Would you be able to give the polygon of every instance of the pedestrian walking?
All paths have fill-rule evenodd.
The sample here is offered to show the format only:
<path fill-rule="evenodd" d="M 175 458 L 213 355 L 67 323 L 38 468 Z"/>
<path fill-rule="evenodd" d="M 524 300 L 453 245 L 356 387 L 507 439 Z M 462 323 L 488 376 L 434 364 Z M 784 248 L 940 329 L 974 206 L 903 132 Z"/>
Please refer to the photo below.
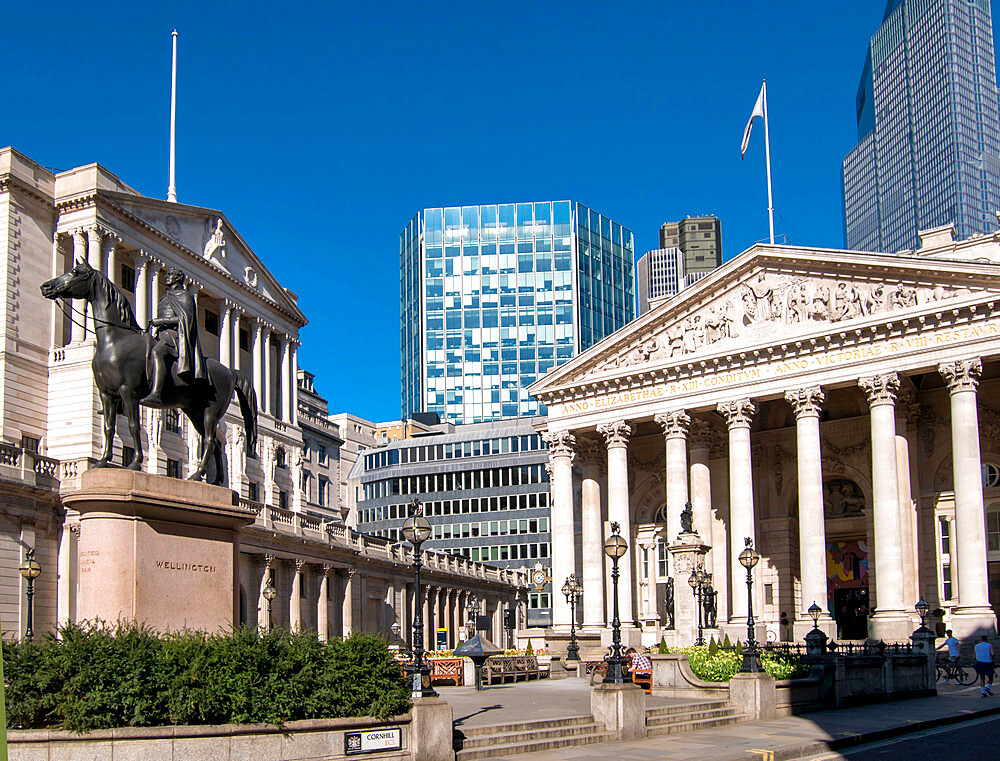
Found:
<path fill-rule="evenodd" d="M 993 663 L 994 655 L 994 647 L 989 643 L 987 635 L 984 634 L 974 648 L 976 657 L 975 670 L 980 675 L 981 693 L 982 697 L 992 696 L 992 685 L 995 671 Z"/>

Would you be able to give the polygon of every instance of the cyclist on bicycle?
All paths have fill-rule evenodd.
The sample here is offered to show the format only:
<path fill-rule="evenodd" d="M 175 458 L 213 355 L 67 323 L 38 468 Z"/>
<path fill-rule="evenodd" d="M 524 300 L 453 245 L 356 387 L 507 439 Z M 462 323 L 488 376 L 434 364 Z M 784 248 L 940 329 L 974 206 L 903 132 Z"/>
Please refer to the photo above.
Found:
<path fill-rule="evenodd" d="M 938 650 L 947 645 L 950 663 L 952 670 L 958 663 L 960 648 L 960 641 L 954 637 L 952 630 L 946 630 L 947 637 L 942 645 L 937 648 Z M 951 682 L 947 677 L 949 672 L 945 671 L 946 678 L 941 681 L 947 684 Z"/>

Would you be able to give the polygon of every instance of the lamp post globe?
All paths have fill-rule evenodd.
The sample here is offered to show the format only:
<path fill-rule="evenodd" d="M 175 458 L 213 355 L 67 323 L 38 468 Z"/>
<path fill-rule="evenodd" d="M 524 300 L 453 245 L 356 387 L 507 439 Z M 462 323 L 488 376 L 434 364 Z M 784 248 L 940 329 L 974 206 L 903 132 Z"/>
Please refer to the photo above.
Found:
<path fill-rule="evenodd" d="M 431 525 L 423 515 L 422 508 L 419 500 L 412 500 L 411 505 L 411 513 L 404 523 L 402 529 L 403 538 L 412 545 L 416 600 L 412 626 L 412 647 L 413 661 L 406 665 L 405 669 L 411 693 L 411 699 L 434 697 L 438 695 L 431 685 L 430 669 L 424 661 L 423 636 L 424 625 L 420 602 L 423 598 L 421 587 L 420 572 L 422 565 L 422 556 L 420 547 L 431 535 Z"/>
<path fill-rule="evenodd" d="M 814 601 L 807 611 L 814 624 L 814 630 L 818 630 L 818 620 L 823 610 Z"/>
<path fill-rule="evenodd" d="M 747 569 L 747 586 L 748 604 L 747 627 L 747 644 L 743 651 L 741 672 L 748 673 L 760 673 L 762 669 L 759 658 L 759 649 L 756 642 L 754 630 L 754 620 L 752 600 L 752 570 L 759 562 L 760 556 L 753 546 L 753 540 L 749 537 L 745 537 L 746 548 L 738 555 L 739 562 Z"/>
<path fill-rule="evenodd" d="M 914 606 L 916 611 L 920 617 L 921 623 L 920 629 L 925 630 L 926 628 L 925 621 L 930 609 L 930 605 L 922 598 Z"/>
<path fill-rule="evenodd" d="M 576 639 L 575 629 L 576 607 L 577 600 L 582 590 L 576 581 L 575 574 L 570 574 L 562 586 L 561 591 L 566 598 L 570 608 L 570 641 L 567 648 L 567 661 L 579 661 L 579 646 Z"/>
<path fill-rule="evenodd" d="M 43 573 L 41 566 L 34 556 L 35 552 L 34 548 L 28 548 L 25 552 L 25 557 L 18 568 L 19 574 L 26 580 L 27 616 L 26 627 L 24 638 L 29 640 L 33 639 L 33 612 L 34 580 Z"/>
<path fill-rule="evenodd" d="M 621 629 L 618 598 L 619 561 L 626 553 L 628 549 L 628 544 L 620 534 L 620 524 L 615 522 L 611 524 L 612 533 L 605 541 L 603 547 L 605 553 L 612 561 L 613 609 L 612 632 L 612 644 L 609 649 L 609 654 L 606 658 L 607 662 L 606 675 L 603 681 L 607 683 L 621 684 L 625 683 L 624 667 L 625 663 L 624 651 L 621 642 Z"/>
<path fill-rule="evenodd" d="M 277 595 L 277 592 L 269 577 L 268 580 L 262 592 L 262 596 L 265 598 L 267 605 L 267 622 L 268 630 L 272 629 L 272 602 Z"/>

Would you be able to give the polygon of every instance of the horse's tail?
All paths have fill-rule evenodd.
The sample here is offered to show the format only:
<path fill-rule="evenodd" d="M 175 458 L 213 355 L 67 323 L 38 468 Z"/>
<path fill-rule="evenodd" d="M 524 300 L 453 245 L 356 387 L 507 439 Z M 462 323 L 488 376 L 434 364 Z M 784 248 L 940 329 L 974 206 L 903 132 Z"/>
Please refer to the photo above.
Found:
<path fill-rule="evenodd" d="M 244 422 L 246 435 L 245 450 L 248 457 L 256 458 L 257 434 L 257 397 L 250 378 L 243 373 L 234 371 L 235 379 L 235 386 Z"/>

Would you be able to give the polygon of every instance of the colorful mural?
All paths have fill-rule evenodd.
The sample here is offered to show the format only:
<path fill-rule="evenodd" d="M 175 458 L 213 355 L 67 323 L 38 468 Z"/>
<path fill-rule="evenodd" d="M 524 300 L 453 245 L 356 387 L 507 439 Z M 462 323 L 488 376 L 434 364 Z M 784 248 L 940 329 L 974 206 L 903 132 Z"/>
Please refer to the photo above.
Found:
<path fill-rule="evenodd" d="M 868 549 L 866 541 L 852 541 L 848 542 L 827 542 L 827 568 L 829 589 L 867 586 L 868 566 Z"/>

